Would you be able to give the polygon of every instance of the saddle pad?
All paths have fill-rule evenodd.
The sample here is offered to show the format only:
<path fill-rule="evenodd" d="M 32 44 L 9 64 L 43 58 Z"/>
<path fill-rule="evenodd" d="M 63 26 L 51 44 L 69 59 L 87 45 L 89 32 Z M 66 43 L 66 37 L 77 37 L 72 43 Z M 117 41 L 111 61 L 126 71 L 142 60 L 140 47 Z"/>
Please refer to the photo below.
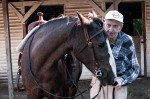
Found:
<path fill-rule="evenodd" d="M 35 27 L 25 36 L 25 37 L 19 44 L 16 48 L 16 51 L 22 53 L 24 49 L 24 47 L 26 43 L 34 31 L 39 28 L 40 25 L 39 25 Z"/>

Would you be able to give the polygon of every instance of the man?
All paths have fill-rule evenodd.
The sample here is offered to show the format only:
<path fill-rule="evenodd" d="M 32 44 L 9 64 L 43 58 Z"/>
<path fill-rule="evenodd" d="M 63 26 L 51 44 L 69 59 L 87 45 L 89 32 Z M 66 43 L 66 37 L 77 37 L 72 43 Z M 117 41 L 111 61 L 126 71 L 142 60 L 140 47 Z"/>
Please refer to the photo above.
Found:
<path fill-rule="evenodd" d="M 108 37 L 109 41 L 112 51 L 115 60 L 117 71 L 117 76 L 114 80 L 118 83 L 113 87 L 113 90 L 109 85 L 106 89 L 105 87 L 104 90 L 108 89 L 108 90 L 114 91 L 114 99 L 127 99 L 127 85 L 131 83 L 138 77 L 139 71 L 139 66 L 138 61 L 136 55 L 135 47 L 134 45 L 133 38 L 130 36 L 121 31 L 123 27 L 123 15 L 119 12 L 115 10 L 111 10 L 113 11 L 110 11 L 106 14 L 104 19 L 103 26 L 105 30 Z M 104 92 L 99 92 L 99 94 L 96 99 L 104 99 L 100 97 L 105 97 L 107 96 L 103 96 Z M 112 96 L 109 96 L 105 99 L 113 99 Z M 91 98 L 93 98 L 92 92 L 94 89 L 90 91 L 91 95 Z M 107 93 L 110 94 L 109 92 Z M 110 88 L 110 90 L 109 89 Z"/>

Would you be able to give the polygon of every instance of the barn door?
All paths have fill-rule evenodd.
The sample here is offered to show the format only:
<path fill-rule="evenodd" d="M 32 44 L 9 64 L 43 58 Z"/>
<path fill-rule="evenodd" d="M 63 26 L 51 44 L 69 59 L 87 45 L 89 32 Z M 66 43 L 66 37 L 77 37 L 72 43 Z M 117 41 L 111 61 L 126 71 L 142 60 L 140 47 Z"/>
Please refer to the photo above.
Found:
<path fill-rule="evenodd" d="M 61 16 L 59 15 L 64 14 L 64 6 L 62 5 L 51 5 L 47 6 L 46 4 L 46 6 L 42 5 L 38 7 L 27 20 L 26 22 L 26 26 L 27 28 L 29 24 L 33 22 L 38 21 L 38 17 L 39 18 L 37 14 L 38 12 L 42 12 L 44 15 L 43 16 L 44 20 L 48 21 L 49 20 L 56 17 Z M 26 8 L 25 6 L 25 12 L 28 12 L 31 7 L 27 6 Z"/>

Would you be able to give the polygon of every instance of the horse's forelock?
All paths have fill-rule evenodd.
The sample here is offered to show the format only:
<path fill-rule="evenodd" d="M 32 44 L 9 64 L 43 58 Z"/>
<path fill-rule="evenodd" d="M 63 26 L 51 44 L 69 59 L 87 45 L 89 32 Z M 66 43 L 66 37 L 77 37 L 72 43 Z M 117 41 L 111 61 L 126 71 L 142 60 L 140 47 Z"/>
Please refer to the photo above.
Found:
<path fill-rule="evenodd" d="M 103 27 L 103 22 L 98 18 L 93 18 L 93 22 L 100 26 L 101 27 Z"/>

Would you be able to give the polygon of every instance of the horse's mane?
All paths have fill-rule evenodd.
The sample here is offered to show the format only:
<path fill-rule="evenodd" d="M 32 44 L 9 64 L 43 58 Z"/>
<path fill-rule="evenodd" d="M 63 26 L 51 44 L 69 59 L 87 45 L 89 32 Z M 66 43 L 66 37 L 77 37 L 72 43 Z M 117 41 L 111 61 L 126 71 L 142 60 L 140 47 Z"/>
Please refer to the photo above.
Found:
<path fill-rule="evenodd" d="M 49 20 L 48 19 L 47 25 L 53 24 L 55 23 L 58 24 L 56 23 L 62 24 L 60 22 L 70 23 L 71 22 L 75 22 L 79 19 L 77 17 L 71 16 L 59 15 L 61 16 L 55 17 L 57 18 L 53 18 Z"/>
<path fill-rule="evenodd" d="M 48 21 L 44 24 L 40 25 L 40 27 L 35 31 L 34 32 L 46 29 L 47 31 L 48 33 L 48 31 L 61 30 L 68 29 L 68 30 L 72 28 L 75 24 L 76 23 L 78 22 L 78 18 L 73 16 L 62 16 L 64 17 L 61 16 L 59 17 L 57 17 L 52 19 Z"/>
<path fill-rule="evenodd" d="M 56 20 L 62 18 L 67 17 L 69 17 L 63 14 L 61 14 L 57 17 L 52 18 L 49 20 L 48 21 Z"/>

